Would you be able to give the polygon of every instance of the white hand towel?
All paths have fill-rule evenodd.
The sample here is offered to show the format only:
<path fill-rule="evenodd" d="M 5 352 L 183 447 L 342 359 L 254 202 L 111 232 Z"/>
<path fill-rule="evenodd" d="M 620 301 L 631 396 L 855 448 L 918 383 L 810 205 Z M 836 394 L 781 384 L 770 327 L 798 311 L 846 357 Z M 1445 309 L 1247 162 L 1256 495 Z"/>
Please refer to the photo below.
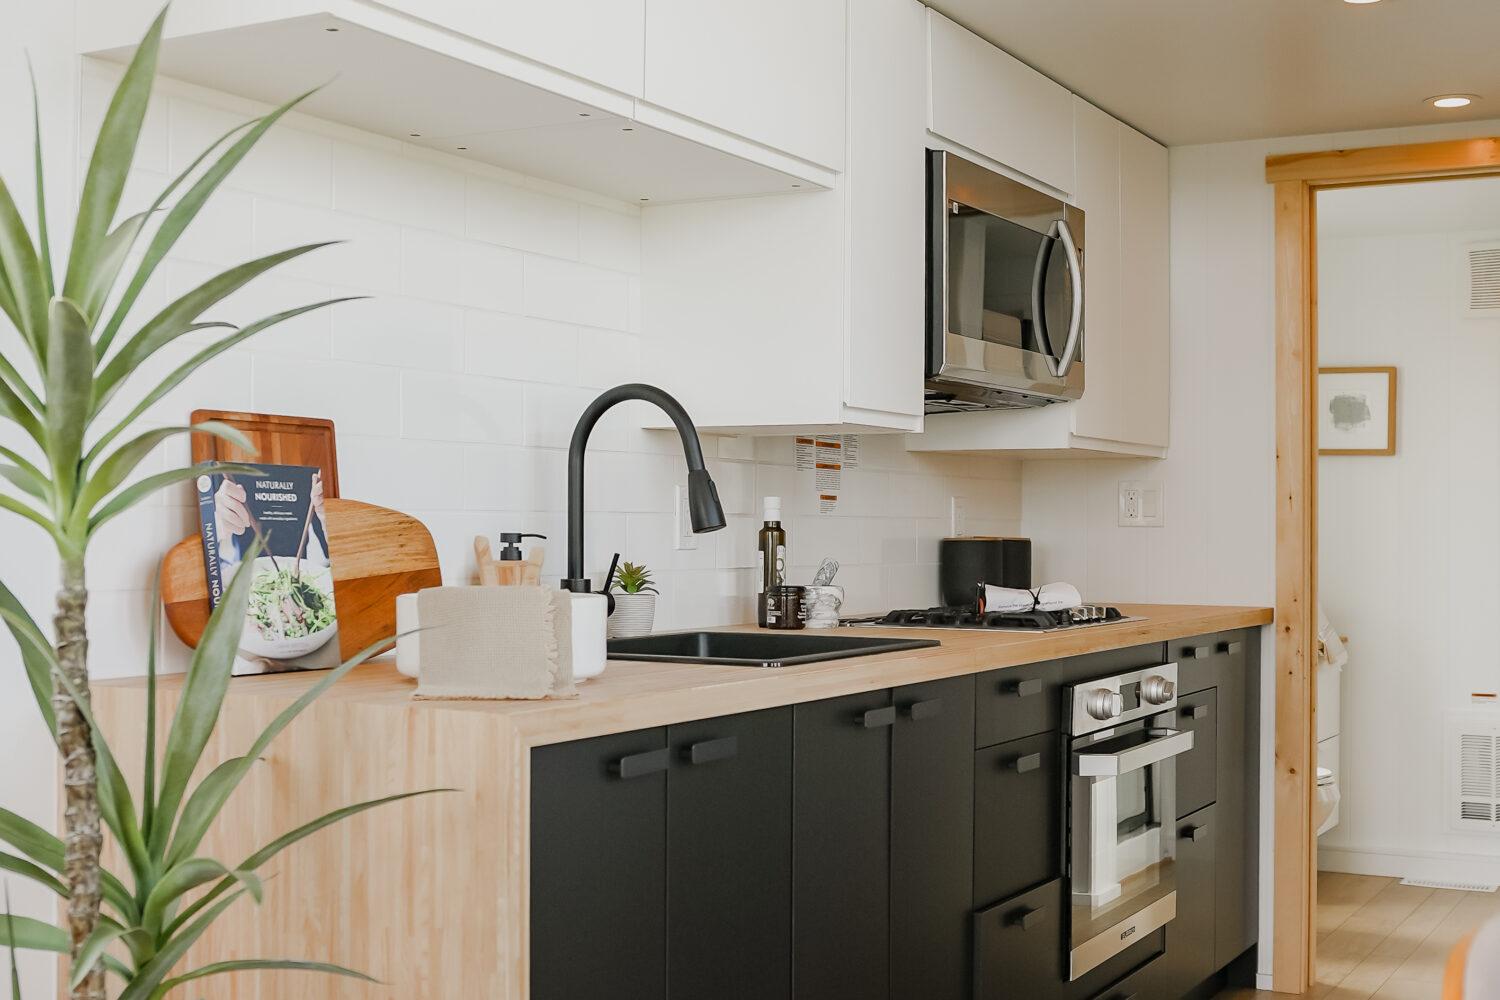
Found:
<path fill-rule="evenodd" d="M 1331 667 L 1340 669 L 1348 662 L 1348 653 L 1337 630 L 1333 628 L 1320 604 L 1317 610 L 1318 622 L 1319 656 Z"/>
<path fill-rule="evenodd" d="M 1034 610 L 1058 611 L 1077 607 L 1083 603 L 1079 591 L 1068 583 L 1050 583 L 1034 591 L 985 585 L 986 612 L 1022 612 Z"/>

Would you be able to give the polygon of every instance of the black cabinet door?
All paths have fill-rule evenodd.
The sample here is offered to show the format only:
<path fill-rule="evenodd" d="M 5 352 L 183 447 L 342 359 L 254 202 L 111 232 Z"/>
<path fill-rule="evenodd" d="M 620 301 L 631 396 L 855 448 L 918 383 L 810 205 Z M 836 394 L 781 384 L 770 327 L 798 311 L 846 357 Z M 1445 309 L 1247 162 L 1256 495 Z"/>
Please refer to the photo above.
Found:
<path fill-rule="evenodd" d="M 786 1000 L 791 989 L 792 708 L 780 708 L 671 726 L 666 737 L 673 759 L 667 782 L 667 998 L 673 1000 Z"/>
<path fill-rule="evenodd" d="M 1063 874 L 1063 754 L 1060 734 L 1042 733 L 975 752 L 974 759 L 975 823 L 973 904 L 983 906 Z"/>
<path fill-rule="evenodd" d="M 1166 927 L 1166 955 L 1151 967 L 1152 995 L 1168 1000 L 1177 1000 L 1214 974 L 1219 968 L 1215 955 L 1216 890 L 1215 881 L 1215 851 L 1218 826 L 1215 821 L 1215 807 L 1209 806 L 1176 823 L 1176 857 L 1177 915 Z"/>
<path fill-rule="evenodd" d="M 1180 698 L 1173 718 L 1163 720 L 1170 727 L 1194 733 L 1194 748 L 1175 759 L 1177 815 L 1181 818 L 1216 802 L 1218 760 L 1217 731 L 1218 716 L 1216 688 L 1209 688 Z"/>
<path fill-rule="evenodd" d="M 537 748 L 531 755 L 531 997 L 535 1000 L 576 1000 L 583 997 L 610 997 L 614 1000 L 663 1000 L 666 990 L 666 782 L 669 760 L 665 730 L 659 728 Z"/>
<path fill-rule="evenodd" d="M 977 912 L 972 920 L 975 941 L 974 1000 L 1062 1000 L 1067 978 L 1067 907 L 1065 882 L 1056 880 Z"/>
<path fill-rule="evenodd" d="M 793 995 L 800 1000 L 870 1000 L 887 996 L 889 989 L 889 896 L 890 744 L 897 711 L 885 690 L 794 706 L 793 890 Z"/>
<path fill-rule="evenodd" d="M 891 813 L 891 1000 L 966 1000 L 970 995 L 970 924 L 974 849 L 973 801 L 974 677 L 966 676 L 900 688 L 893 693 L 898 718 L 893 731 Z"/>
<path fill-rule="evenodd" d="M 1257 942 L 1258 908 L 1259 741 L 1260 699 L 1258 631 L 1248 630 L 1220 634 L 1215 640 L 1218 727 L 1217 732 L 1216 874 L 1217 888 L 1215 965 L 1221 969 Z"/>

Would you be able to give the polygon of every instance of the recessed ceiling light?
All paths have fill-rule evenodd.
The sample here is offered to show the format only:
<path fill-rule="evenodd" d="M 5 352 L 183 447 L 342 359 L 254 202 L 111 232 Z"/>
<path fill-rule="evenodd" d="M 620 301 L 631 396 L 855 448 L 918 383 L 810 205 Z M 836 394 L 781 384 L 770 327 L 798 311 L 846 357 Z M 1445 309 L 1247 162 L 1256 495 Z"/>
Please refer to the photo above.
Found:
<path fill-rule="evenodd" d="M 1475 95 L 1463 94 L 1450 94 L 1429 98 L 1427 102 L 1435 107 L 1445 109 L 1461 108 L 1471 105 L 1475 99 Z"/>
<path fill-rule="evenodd" d="M 1381 0 L 1344 0 L 1344 2 L 1351 4 L 1360 5 L 1371 4 L 1379 2 Z"/>
<path fill-rule="evenodd" d="M 470 147 L 464 146 L 457 146 L 456 149 L 460 151 L 466 151 Z"/>
<path fill-rule="evenodd" d="M 409 136 L 414 138 L 421 137 L 421 133 L 415 132 L 409 132 Z"/>

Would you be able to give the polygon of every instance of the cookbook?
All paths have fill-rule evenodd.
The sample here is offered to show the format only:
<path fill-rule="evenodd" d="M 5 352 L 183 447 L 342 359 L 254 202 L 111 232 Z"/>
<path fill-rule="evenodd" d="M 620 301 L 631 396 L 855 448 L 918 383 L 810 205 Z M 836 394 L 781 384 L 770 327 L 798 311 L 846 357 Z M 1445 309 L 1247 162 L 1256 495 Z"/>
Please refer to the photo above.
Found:
<path fill-rule="evenodd" d="M 325 518 L 321 474 L 317 467 L 273 465 L 261 467 L 258 474 L 212 472 L 196 480 L 204 559 L 211 608 L 216 607 L 237 571 L 253 574 L 234 675 L 328 668 L 338 664 L 339 649 L 331 557 Z M 257 540 L 262 548 L 252 564 L 244 565 Z"/>

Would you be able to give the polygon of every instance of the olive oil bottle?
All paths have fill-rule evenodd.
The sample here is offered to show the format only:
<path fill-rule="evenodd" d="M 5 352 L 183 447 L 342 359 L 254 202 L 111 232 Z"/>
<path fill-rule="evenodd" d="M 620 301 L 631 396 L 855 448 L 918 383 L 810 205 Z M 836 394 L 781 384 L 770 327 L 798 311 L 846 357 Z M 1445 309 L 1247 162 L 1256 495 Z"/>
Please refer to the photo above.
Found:
<path fill-rule="evenodd" d="M 757 622 L 760 627 L 767 627 L 767 594 L 771 588 L 783 585 L 785 581 L 786 555 L 786 534 L 781 524 L 781 498 L 772 496 L 764 497 L 764 524 L 758 535 L 758 560 L 759 571 L 757 597 Z"/>

